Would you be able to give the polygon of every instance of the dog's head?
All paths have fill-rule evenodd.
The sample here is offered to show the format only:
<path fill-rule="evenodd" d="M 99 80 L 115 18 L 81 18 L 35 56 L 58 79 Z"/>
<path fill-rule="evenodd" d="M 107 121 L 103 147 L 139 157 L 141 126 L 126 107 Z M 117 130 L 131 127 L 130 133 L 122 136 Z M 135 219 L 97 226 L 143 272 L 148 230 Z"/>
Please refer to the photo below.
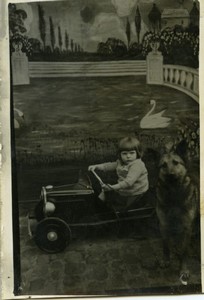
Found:
<path fill-rule="evenodd" d="M 172 144 L 167 144 L 165 150 L 165 151 L 160 160 L 159 165 L 159 176 L 160 180 L 171 183 L 177 183 L 182 182 L 185 176 L 186 176 L 187 170 L 186 165 L 188 154 L 187 144 L 186 141 L 181 141 L 176 147 Z"/>
<path fill-rule="evenodd" d="M 159 179 L 165 182 L 174 183 L 178 183 L 182 181 L 186 175 L 187 171 L 184 161 L 179 155 L 173 152 L 169 152 L 171 153 L 164 154 L 161 159 L 159 165 Z"/>

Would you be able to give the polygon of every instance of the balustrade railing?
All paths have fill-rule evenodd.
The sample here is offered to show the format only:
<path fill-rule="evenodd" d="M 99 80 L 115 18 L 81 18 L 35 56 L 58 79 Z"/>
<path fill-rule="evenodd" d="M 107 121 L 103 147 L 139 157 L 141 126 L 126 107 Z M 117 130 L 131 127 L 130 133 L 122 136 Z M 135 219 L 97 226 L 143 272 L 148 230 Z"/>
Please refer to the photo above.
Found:
<path fill-rule="evenodd" d="M 192 97 L 192 98 L 198 102 L 199 102 L 199 78 L 198 71 L 195 69 L 183 66 L 175 65 L 163 65 L 163 73 L 164 85 L 167 86 L 172 87 L 181 91 L 187 94 Z"/>
<path fill-rule="evenodd" d="M 68 77 L 100 77 L 105 76 L 103 77 L 112 76 L 135 76 L 146 75 L 146 60 L 128 60 L 122 61 L 110 61 L 88 62 L 29 62 L 29 74 L 30 78 L 35 78 Z"/>

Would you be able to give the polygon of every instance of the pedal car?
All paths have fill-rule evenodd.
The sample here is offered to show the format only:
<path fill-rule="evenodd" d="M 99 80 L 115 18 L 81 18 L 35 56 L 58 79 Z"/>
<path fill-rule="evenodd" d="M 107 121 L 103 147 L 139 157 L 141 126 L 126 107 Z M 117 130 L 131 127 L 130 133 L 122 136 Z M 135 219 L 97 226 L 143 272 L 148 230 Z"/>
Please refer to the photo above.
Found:
<path fill-rule="evenodd" d="M 151 196 L 144 196 L 143 207 L 132 208 L 124 212 L 117 211 L 117 209 L 110 205 L 107 205 L 103 198 L 101 197 L 102 193 L 98 192 L 94 187 L 94 182 L 98 181 L 101 185 L 103 183 L 99 176 L 94 172 L 79 177 L 78 182 L 61 186 L 50 186 L 42 187 L 39 201 L 35 208 L 34 215 L 28 216 L 28 225 L 29 235 L 34 238 L 35 242 L 40 249 L 48 253 L 56 253 L 62 251 L 70 244 L 74 228 L 85 227 L 93 227 L 102 226 L 106 224 L 117 223 L 128 220 L 132 220 L 140 218 L 149 218 L 154 214 L 155 208 Z"/>

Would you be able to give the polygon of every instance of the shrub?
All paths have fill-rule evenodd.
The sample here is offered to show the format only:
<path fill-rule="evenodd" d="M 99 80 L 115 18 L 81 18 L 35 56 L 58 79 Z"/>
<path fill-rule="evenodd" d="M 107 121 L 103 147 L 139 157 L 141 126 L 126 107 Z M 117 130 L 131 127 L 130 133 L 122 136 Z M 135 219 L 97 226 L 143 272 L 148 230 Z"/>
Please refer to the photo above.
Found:
<path fill-rule="evenodd" d="M 19 45 L 21 42 L 22 46 L 22 52 L 24 52 L 28 55 L 31 55 L 32 53 L 32 46 L 30 42 L 29 41 L 28 37 L 19 33 L 15 33 L 11 38 L 10 43 L 11 48 L 11 52 L 14 52 L 15 50 L 14 45 Z"/>
<path fill-rule="evenodd" d="M 128 50 L 128 54 L 131 56 L 137 56 L 142 54 L 142 45 L 135 42 L 136 43 L 131 44 Z"/>
<path fill-rule="evenodd" d="M 148 32 L 144 35 L 142 43 L 142 53 L 146 56 L 151 50 L 151 41 L 157 38 L 160 44 L 159 49 L 164 56 L 165 63 L 183 64 L 188 66 L 198 68 L 199 42 L 199 36 L 194 32 L 187 30 L 183 30 L 179 27 L 175 27 L 174 29 L 168 28 L 164 30 L 157 34 L 155 34 L 152 32 Z"/>
<path fill-rule="evenodd" d="M 104 43 L 99 43 L 97 51 L 100 54 L 111 55 L 119 57 L 124 55 L 127 54 L 127 47 L 124 42 L 118 39 L 112 38 L 108 38 L 106 42 Z"/>

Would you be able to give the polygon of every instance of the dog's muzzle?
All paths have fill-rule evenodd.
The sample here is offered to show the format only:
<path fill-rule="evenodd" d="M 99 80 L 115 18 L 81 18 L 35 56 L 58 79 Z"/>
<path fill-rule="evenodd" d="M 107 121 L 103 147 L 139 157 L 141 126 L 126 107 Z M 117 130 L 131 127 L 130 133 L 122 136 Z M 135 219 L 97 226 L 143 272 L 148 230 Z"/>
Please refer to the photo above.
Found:
<path fill-rule="evenodd" d="M 178 181 L 178 177 L 174 174 L 168 174 L 165 176 L 167 181 L 171 183 L 176 183 Z"/>

